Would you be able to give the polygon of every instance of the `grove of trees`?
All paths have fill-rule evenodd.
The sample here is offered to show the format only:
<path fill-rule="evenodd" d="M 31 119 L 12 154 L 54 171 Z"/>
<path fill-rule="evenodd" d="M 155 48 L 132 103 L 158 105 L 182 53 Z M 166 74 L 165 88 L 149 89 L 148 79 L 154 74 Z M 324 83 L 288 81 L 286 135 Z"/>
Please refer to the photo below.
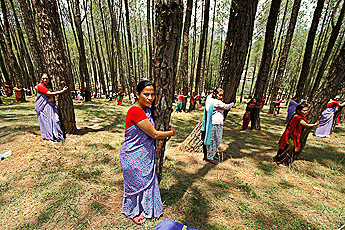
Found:
<path fill-rule="evenodd" d="M 309 101 L 312 109 L 308 116 L 313 122 L 318 119 L 327 101 L 344 87 L 344 70 L 345 0 L 260 0 L 206 0 L 200 1 L 184 0 L 123 0 L 76 0 L 72 1 L 56 0 L 1 0 L 0 23 L 0 83 L 22 87 L 33 90 L 42 73 L 49 73 L 54 88 L 70 87 L 70 91 L 79 90 L 84 94 L 85 101 L 91 101 L 91 95 L 105 95 L 111 92 L 125 91 L 128 95 L 133 91 L 140 80 L 147 79 L 153 81 L 156 87 L 155 118 L 157 129 L 168 129 L 172 110 L 172 101 L 176 94 L 209 93 L 213 87 L 221 87 L 225 90 L 224 101 L 228 103 L 241 95 L 241 102 L 244 96 L 252 95 L 260 101 L 263 97 L 270 106 L 269 114 L 273 112 L 273 101 L 279 95 L 287 101 L 295 94 Z M 57 102 L 63 129 L 67 133 L 77 133 L 72 97 L 70 92 L 58 97 Z M 165 141 L 158 141 L 157 146 L 157 155 L 160 169 L 164 158 Z M 260 111 L 255 115 L 252 128 L 260 129 Z"/>

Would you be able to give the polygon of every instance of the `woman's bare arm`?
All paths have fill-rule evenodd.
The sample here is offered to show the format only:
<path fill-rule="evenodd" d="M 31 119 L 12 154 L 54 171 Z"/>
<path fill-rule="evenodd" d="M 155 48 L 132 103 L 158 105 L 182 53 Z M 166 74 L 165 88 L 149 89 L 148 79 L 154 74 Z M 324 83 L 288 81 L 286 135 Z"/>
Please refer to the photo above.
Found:
<path fill-rule="evenodd" d="M 138 122 L 137 125 L 138 127 L 148 135 L 154 139 L 163 139 L 168 137 L 175 136 L 176 132 L 176 130 L 172 128 L 171 130 L 167 131 L 158 131 L 154 128 L 152 124 L 148 119 L 144 119 L 144 120 Z"/>
<path fill-rule="evenodd" d="M 48 96 L 56 96 L 61 94 L 68 90 L 68 87 L 64 87 L 63 90 L 52 92 L 49 91 L 45 94 Z"/>
<path fill-rule="evenodd" d="M 300 123 L 303 127 L 307 128 L 311 128 L 318 125 L 319 122 L 317 122 L 313 124 L 309 124 L 307 123 L 303 120 L 301 120 Z"/>

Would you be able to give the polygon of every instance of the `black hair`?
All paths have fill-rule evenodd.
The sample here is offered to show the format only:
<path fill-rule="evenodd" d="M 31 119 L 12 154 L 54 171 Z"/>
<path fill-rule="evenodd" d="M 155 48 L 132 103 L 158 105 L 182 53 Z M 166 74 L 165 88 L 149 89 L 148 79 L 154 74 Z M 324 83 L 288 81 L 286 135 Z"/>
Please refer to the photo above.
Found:
<path fill-rule="evenodd" d="M 140 94 L 143 90 L 144 88 L 148 86 L 152 86 L 154 87 L 153 83 L 147 80 L 142 80 L 144 81 L 139 82 L 137 86 L 137 91 L 139 95 L 140 95 Z"/>
<path fill-rule="evenodd" d="M 252 97 L 248 103 L 247 102 L 248 106 L 250 103 L 255 103 L 253 102 L 255 99 L 257 104 L 257 101 L 255 97 L 254 97 L 253 98 Z"/>
<path fill-rule="evenodd" d="M 307 107 L 307 108 L 310 107 L 306 104 L 300 104 L 296 107 L 295 114 L 299 113 L 296 111 L 300 111 Z"/>
<path fill-rule="evenodd" d="M 215 88 L 213 89 L 212 98 L 216 98 L 216 96 L 217 96 L 219 92 L 223 91 L 223 89 L 219 88 Z"/>

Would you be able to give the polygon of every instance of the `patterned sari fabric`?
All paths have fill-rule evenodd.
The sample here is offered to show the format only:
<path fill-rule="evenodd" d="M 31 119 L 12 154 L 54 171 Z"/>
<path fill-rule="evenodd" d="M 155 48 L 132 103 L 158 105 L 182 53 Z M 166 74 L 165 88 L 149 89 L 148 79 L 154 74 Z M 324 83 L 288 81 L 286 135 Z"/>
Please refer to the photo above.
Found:
<path fill-rule="evenodd" d="M 124 187 L 123 210 L 124 214 L 130 218 L 134 218 L 140 214 L 146 218 L 159 218 L 163 212 L 163 205 L 161 199 L 157 177 L 155 172 L 156 164 L 156 153 L 154 145 L 154 140 L 141 130 L 136 124 L 126 130 L 125 134 L 125 138 L 120 151 L 120 160 L 122 168 L 124 180 Z M 150 122 L 154 125 L 154 124 L 150 111 L 150 107 L 145 112 Z"/>
<path fill-rule="evenodd" d="M 331 104 L 330 103 L 326 106 L 328 107 L 322 112 L 320 121 L 313 135 L 317 137 L 328 138 L 330 138 L 331 131 L 333 123 L 335 111 L 337 107 L 336 107 L 335 103 Z"/>
<path fill-rule="evenodd" d="M 61 127 L 57 108 L 54 102 L 48 102 L 49 98 L 49 97 L 42 93 L 38 93 L 38 95 L 35 104 L 35 109 L 38 117 L 39 125 L 43 141 L 44 140 L 49 140 L 57 142 L 61 141 L 65 141 L 63 133 L 61 129 Z"/>
<path fill-rule="evenodd" d="M 298 156 L 301 149 L 301 145 L 300 141 L 302 132 L 304 127 L 300 124 L 301 120 L 302 120 L 306 121 L 304 117 L 299 115 L 294 115 L 291 120 L 287 126 L 279 142 L 279 149 L 276 156 L 272 159 L 278 164 L 283 164 L 288 165 L 292 163 Z"/>

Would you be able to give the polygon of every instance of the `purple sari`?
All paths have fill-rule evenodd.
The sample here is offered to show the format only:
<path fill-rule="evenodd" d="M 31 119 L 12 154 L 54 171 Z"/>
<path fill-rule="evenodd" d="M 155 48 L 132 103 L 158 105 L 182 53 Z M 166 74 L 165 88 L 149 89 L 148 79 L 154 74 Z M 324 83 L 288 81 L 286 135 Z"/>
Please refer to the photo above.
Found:
<path fill-rule="evenodd" d="M 125 138 L 120 151 L 120 160 L 122 168 L 124 181 L 123 213 L 130 218 L 134 218 L 140 214 L 146 218 L 159 218 L 163 213 L 163 205 L 161 199 L 157 177 L 155 172 L 156 164 L 156 153 L 153 139 L 140 129 L 137 125 L 133 125 L 125 131 Z M 145 112 L 149 121 L 154 125 L 150 110 L 148 107 Z"/>
<path fill-rule="evenodd" d="M 320 121 L 313 135 L 317 137 L 328 138 L 330 138 L 330 135 L 334 118 L 334 114 L 337 107 L 335 106 L 332 108 L 327 108 L 322 112 Z"/>
<path fill-rule="evenodd" d="M 284 124 L 288 124 L 290 121 L 295 112 L 297 107 L 300 104 L 296 102 L 297 101 L 291 100 L 289 103 L 288 108 L 288 112 L 286 120 L 285 120 Z"/>
<path fill-rule="evenodd" d="M 65 141 L 63 133 L 61 129 L 61 127 L 57 108 L 54 102 L 48 102 L 49 98 L 49 97 L 42 93 L 38 93 L 38 95 L 35 104 L 35 109 L 38 117 L 39 125 L 43 141 L 44 140 L 49 140 L 57 142 L 61 141 Z"/>

